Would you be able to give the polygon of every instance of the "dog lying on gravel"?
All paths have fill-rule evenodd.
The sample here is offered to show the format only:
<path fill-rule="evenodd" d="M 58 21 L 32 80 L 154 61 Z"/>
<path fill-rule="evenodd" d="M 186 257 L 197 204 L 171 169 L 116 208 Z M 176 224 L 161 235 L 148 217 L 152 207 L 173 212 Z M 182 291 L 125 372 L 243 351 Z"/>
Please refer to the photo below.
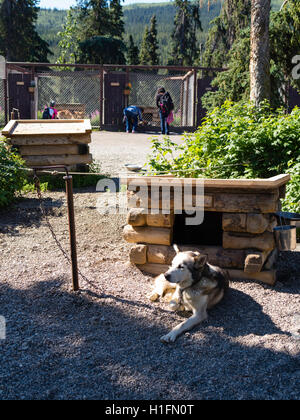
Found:
<path fill-rule="evenodd" d="M 229 277 L 227 271 L 207 263 L 207 256 L 199 253 L 190 251 L 184 252 L 180 252 L 177 246 L 173 245 L 177 255 L 173 259 L 170 269 L 164 274 L 157 277 L 155 281 L 155 287 L 150 297 L 151 301 L 155 301 L 166 294 L 165 293 L 172 288 L 173 294 L 170 304 L 171 309 L 176 311 L 185 309 L 193 312 L 192 316 L 187 320 L 179 324 L 168 334 L 161 337 L 161 341 L 165 343 L 169 343 L 173 342 L 183 333 L 189 330 L 207 318 L 207 309 L 211 308 L 220 302 L 229 286 Z"/>

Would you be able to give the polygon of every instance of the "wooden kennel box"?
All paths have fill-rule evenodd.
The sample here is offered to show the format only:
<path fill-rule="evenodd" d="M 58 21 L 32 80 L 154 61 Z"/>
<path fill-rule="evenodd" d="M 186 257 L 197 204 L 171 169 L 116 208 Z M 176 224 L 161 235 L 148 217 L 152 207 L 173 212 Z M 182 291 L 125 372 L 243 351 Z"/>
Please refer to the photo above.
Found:
<path fill-rule="evenodd" d="M 1 133 L 8 139 L 11 145 L 15 146 L 26 163 L 28 167 L 39 167 L 57 165 L 73 166 L 76 165 L 85 165 L 92 162 L 92 156 L 89 152 L 89 148 L 88 144 L 91 143 L 91 136 L 92 128 L 89 120 L 11 120 Z"/>
<path fill-rule="evenodd" d="M 223 179 L 207 179 L 203 180 L 204 185 L 202 207 L 204 214 L 204 222 L 198 226 L 186 226 L 185 222 L 186 214 L 177 210 L 178 204 L 178 196 L 175 201 L 174 187 L 182 185 L 182 192 L 186 182 L 190 183 L 193 207 L 195 210 L 196 194 L 195 185 L 200 180 L 165 177 L 135 177 L 126 179 L 129 211 L 127 218 L 127 224 L 124 229 L 124 239 L 133 244 L 130 254 L 130 262 L 135 264 L 143 271 L 157 275 L 166 271 L 174 256 L 173 243 L 178 244 L 181 250 L 197 250 L 207 255 L 210 263 L 227 269 L 232 279 L 239 278 L 258 280 L 271 285 L 276 282 L 276 271 L 275 264 L 278 254 L 273 228 L 278 224 L 275 214 L 280 210 L 280 199 L 285 196 L 285 186 L 290 179 L 289 175 L 284 174 L 268 179 Z M 171 186 L 170 195 L 170 205 L 165 210 L 162 198 L 162 190 L 163 186 Z M 185 207 L 180 202 L 179 210 Z M 156 214 L 151 214 L 152 209 Z"/>

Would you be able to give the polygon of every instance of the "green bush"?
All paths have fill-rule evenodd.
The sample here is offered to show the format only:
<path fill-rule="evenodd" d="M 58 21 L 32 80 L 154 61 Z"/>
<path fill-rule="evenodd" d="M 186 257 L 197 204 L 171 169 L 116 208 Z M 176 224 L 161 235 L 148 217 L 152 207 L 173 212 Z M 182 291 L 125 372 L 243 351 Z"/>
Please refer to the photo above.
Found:
<path fill-rule="evenodd" d="M 282 209 L 289 212 L 300 213 L 300 157 L 297 162 L 298 163 L 291 162 L 289 172 L 291 176 L 291 181 L 288 183 L 286 191 L 286 196 L 284 200 L 282 200 Z"/>
<path fill-rule="evenodd" d="M 203 124 L 194 134 L 184 134 L 185 142 L 179 146 L 166 137 L 161 143 L 157 138 L 152 141 L 152 153 L 149 158 L 148 167 L 151 173 L 170 172 L 183 177 L 232 178 L 266 178 L 290 171 L 292 176 L 292 181 L 289 185 L 285 205 L 289 210 L 299 208 L 299 172 L 300 164 L 295 165 L 299 156 L 300 144 L 300 108 L 295 108 L 291 114 L 286 114 L 283 109 L 272 110 L 267 102 L 258 108 L 249 103 L 240 102 L 238 103 L 226 102 L 223 106 L 215 108 L 212 112 L 208 114 Z"/>
<path fill-rule="evenodd" d="M 285 114 L 282 108 L 273 112 L 267 103 L 263 104 L 259 109 L 248 103 L 236 103 L 226 102 L 223 106 L 216 108 L 208 114 L 202 126 L 194 134 L 184 134 L 185 143 L 179 146 L 167 139 L 162 143 L 157 140 L 153 141 L 152 148 L 153 152 L 149 160 L 149 166 L 152 171 L 178 171 L 179 176 L 200 177 L 233 178 L 267 178 L 286 171 L 291 160 L 296 160 L 299 154 L 300 124 L 300 111 L 297 107 L 290 115 Z"/>
<path fill-rule="evenodd" d="M 8 205 L 14 201 L 17 192 L 21 191 L 25 180 L 26 174 L 21 168 L 25 165 L 19 155 L 12 151 L 10 146 L 7 145 L 3 139 L 0 139 L 0 207 L 4 207 Z"/>

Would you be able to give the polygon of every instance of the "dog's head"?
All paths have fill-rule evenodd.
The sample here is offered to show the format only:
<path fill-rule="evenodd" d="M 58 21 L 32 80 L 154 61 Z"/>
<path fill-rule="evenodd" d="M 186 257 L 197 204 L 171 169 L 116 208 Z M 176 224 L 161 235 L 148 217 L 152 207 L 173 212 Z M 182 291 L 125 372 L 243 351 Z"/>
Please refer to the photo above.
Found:
<path fill-rule="evenodd" d="M 207 262 L 207 256 L 203 255 L 198 252 L 186 251 L 188 252 L 180 252 L 177 246 L 175 244 L 174 247 L 176 254 L 169 269 L 165 274 L 165 277 L 168 282 L 177 284 L 183 288 L 189 287 L 200 277 L 204 267 Z"/>

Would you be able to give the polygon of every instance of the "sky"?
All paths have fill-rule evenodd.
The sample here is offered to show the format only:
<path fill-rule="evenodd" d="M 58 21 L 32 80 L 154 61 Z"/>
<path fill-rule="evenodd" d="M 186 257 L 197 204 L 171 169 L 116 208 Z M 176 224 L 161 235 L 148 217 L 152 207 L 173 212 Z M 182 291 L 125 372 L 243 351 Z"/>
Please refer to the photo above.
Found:
<path fill-rule="evenodd" d="M 67 9 L 71 6 L 75 5 L 76 4 L 76 0 L 40 0 L 40 2 L 39 6 L 42 8 L 52 8 L 63 9 Z M 125 0 L 122 5 L 125 5 L 137 3 L 160 3 L 165 1 L 167 0 Z"/>

